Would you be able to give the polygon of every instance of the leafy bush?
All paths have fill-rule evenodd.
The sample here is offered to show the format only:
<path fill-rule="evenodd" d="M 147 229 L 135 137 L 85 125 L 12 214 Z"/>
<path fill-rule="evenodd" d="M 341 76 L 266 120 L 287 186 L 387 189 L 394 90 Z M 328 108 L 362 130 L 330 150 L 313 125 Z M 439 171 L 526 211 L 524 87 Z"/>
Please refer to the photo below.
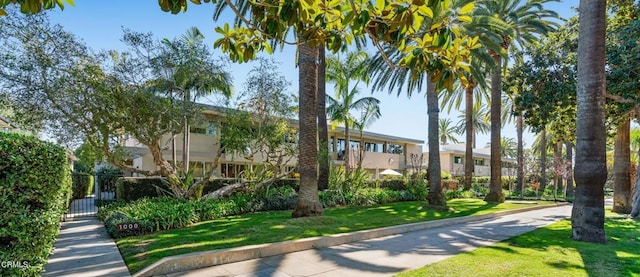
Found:
<path fill-rule="evenodd" d="M 454 179 L 442 179 L 441 182 L 442 188 L 446 190 L 457 190 L 459 184 L 458 180 Z"/>
<path fill-rule="evenodd" d="M 446 171 L 441 171 L 441 179 L 444 180 L 452 179 L 452 174 Z"/>
<path fill-rule="evenodd" d="M 122 177 L 122 172 L 118 169 L 107 166 L 101 168 L 97 170 L 96 174 L 97 180 L 96 180 L 100 190 L 100 192 L 115 193 L 116 191 L 116 183 L 118 178 Z"/>
<path fill-rule="evenodd" d="M 53 244 L 59 231 L 59 221 L 68 205 L 71 194 L 71 174 L 64 149 L 51 143 L 38 140 L 37 138 L 14 134 L 0 133 L 0 210 L 3 214 L 0 218 L 0 261 L 8 261 L 25 262 L 29 267 L 0 267 L 0 276 L 38 276 L 46 263 Z"/>
<path fill-rule="evenodd" d="M 407 188 L 407 181 L 406 181 L 402 179 L 384 179 L 379 182 L 379 187 L 384 189 L 397 190 L 395 191 L 406 190 Z"/>
<path fill-rule="evenodd" d="M 93 194 L 94 190 L 94 177 L 90 174 L 78 172 L 72 172 L 72 195 L 73 199 L 79 199 L 84 198 L 88 195 Z"/>
<path fill-rule="evenodd" d="M 427 194 L 428 196 L 429 186 L 425 179 L 421 177 L 417 178 L 409 181 L 406 187 L 406 190 L 415 197 L 415 200 L 426 200 Z"/>
<path fill-rule="evenodd" d="M 159 177 L 132 178 L 126 177 L 128 178 L 121 178 L 116 181 L 116 199 L 124 201 L 131 201 L 140 199 L 145 197 L 150 198 L 171 194 L 171 190 L 167 182 L 163 178 Z"/>

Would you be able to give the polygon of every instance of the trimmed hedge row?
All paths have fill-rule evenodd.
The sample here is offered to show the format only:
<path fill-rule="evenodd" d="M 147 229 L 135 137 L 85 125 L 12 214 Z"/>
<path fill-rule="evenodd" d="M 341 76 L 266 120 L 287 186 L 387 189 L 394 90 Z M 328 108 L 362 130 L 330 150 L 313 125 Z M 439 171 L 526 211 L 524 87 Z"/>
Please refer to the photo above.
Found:
<path fill-rule="evenodd" d="M 6 266 L 0 267 L 0 276 L 38 276 L 44 268 L 56 237 L 59 231 L 59 222 L 64 211 L 67 207 L 71 196 L 71 175 L 64 148 L 48 142 L 41 141 L 34 137 L 12 134 L 0 133 L 0 210 L 2 214 L 0 218 L 0 261 L 13 263 L 14 266 Z"/>
<path fill-rule="evenodd" d="M 93 194 L 94 190 L 94 179 L 93 175 L 85 173 L 77 172 L 72 172 L 72 195 L 73 199 L 80 199 L 84 198 L 88 195 Z"/>
<path fill-rule="evenodd" d="M 124 178 L 119 178 L 116 182 L 116 199 L 124 201 L 132 201 L 144 198 L 152 198 L 170 195 L 171 190 L 168 183 L 163 181 L 163 178 L 159 177 L 128 177 Z M 239 179 L 229 178 L 222 178 L 205 182 L 203 188 L 203 195 L 214 191 L 226 185 L 233 184 L 239 181 Z M 297 191 L 299 186 L 299 180 L 295 179 L 279 179 L 269 186 L 273 188 L 289 187 Z"/>

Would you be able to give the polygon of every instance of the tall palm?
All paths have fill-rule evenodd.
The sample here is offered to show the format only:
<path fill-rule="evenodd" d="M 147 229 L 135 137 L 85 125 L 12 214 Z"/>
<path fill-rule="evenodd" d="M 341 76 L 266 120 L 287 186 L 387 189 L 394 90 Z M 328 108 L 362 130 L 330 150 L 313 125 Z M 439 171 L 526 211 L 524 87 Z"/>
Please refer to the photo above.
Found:
<path fill-rule="evenodd" d="M 353 110 L 362 110 L 373 104 L 378 104 L 379 100 L 373 97 L 355 98 L 359 92 L 357 87 L 360 82 L 368 83 L 369 76 L 366 72 L 369 59 L 367 52 L 357 51 L 349 53 L 344 61 L 339 58 L 341 57 L 331 56 L 326 61 L 326 74 L 327 80 L 334 83 L 335 97 L 327 96 L 327 113 L 332 121 L 344 123 L 345 129 L 345 170 L 348 174 L 351 166 L 350 133 L 350 128 L 355 120 L 355 118 L 352 113 Z"/>
<path fill-rule="evenodd" d="M 578 54 L 577 123 L 576 146 L 576 152 L 574 176 L 576 183 L 576 195 L 572 210 L 571 222 L 572 226 L 571 238 L 576 240 L 590 242 L 605 243 L 604 214 L 604 192 L 603 188 L 607 177 L 606 158 L 605 100 L 605 56 L 606 0 L 581 0 L 579 8 L 580 12 L 579 25 Z"/>
<path fill-rule="evenodd" d="M 328 140 L 328 131 L 326 107 L 326 68 L 325 55 L 326 53 L 324 45 L 319 46 L 318 82 L 317 102 L 318 130 L 319 156 L 318 187 L 319 190 L 324 190 L 328 189 L 329 167 L 329 162 L 328 149 L 329 145 Z"/>
<path fill-rule="evenodd" d="M 302 43 L 298 45 L 299 87 L 299 135 L 300 137 L 299 150 L 300 187 L 296 204 L 291 217 L 299 217 L 318 216 L 322 215 L 323 208 L 318 195 L 318 185 L 317 181 L 318 173 L 318 133 L 317 100 L 318 54 L 318 48 L 313 48 L 307 43 L 302 34 L 298 34 L 298 41 Z"/>
<path fill-rule="evenodd" d="M 359 147 L 357 164 L 357 168 L 360 169 L 362 168 L 362 164 L 365 154 L 364 129 L 369 126 L 374 122 L 381 117 L 380 107 L 378 103 L 372 101 L 368 106 L 363 109 L 360 114 L 360 117 L 356 119 L 353 123 L 355 128 L 359 130 Z"/>
<path fill-rule="evenodd" d="M 317 97 L 319 86 L 319 81 L 322 76 L 322 72 L 318 73 L 318 63 L 321 62 L 318 48 L 311 49 L 309 43 L 299 31 L 296 35 L 298 46 L 299 95 L 299 111 L 298 111 L 300 139 L 299 140 L 299 155 L 300 187 L 296 204 L 291 217 L 299 217 L 318 216 L 322 215 L 323 209 L 318 194 L 318 107 L 318 102 Z M 217 1 L 214 12 L 213 19 L 217 21 L 228 6 L 226 1 Z M 238 1 L 236 6 L 241 15 L 245 16 L 250 12 L 248 1 Z M 243 24 L 242 20 L 239 16 L 234 19 L 234 24 L 239 25 Z M 280 47 L 284 46 L 284 42 L 273 42 L 279 44 Z"/>
<path fill-rule="evenodd" d="M 459 129 L 460 133 L 465 132 L 465 138 L 464 187 L 467 190 L 472 188 L 472 177 L 474 169 L 473 158 L 473 148 L 475 148 L 475 141 L 476 131 L 471 123 L 479 117 L 474 117 L 474 98 L 480 103 L 490 103 L 487 75 L 488 76 L 487 72 L 496 67 L 489 53 L 489 49 L 499 52 L 500 46 L 497 42 L 499 39 L 499 33 L 508 32 L 509 28 L 500 20 L 488 15 L 477 9 L 471 15 L 473 20 L 463 25 L 465 33 L 478 37 L 480 42 L 484 46 L 472 51 L 473 59 L 471 65 L 471 70 L 467 76 L 467 84 L 463 86 L 462 82 L 458 82 L 458 87 L 452 92 L 444 92 L 440 94 L 442 98 L 441 106 L 450 112 L 453 107 L 460 109 L 462 99 L 464 99 L 465 107 L 464 120 L 469 124 L 464 124 L 465 130 Z"/>
<path fill-rule="evenodd" d="M 478 102 L 471 109 L 471 119 L 472 117 L 470 128 L 471 129 L 470 133 L 472 138 L 470 142 L 473 148 L 477 148 L 477 138 L 477 133 L 485 134 L 489 131 L 490 127 L 489 116 L 489 112 L 487 106 L 483 104 Z M 468 122 L 466 113 L 458 116 L 459 120 L 457 124 L 457 131 L 460 135 L 460 133 L 469 131 Z M 470 110 L 464 109 L 468 112 Z"/>
<path fill-rule="evenodd" d="M 631 200 L 632 195 L 630 175 L 631 171 L 630 152 L 630 119 L 626 117 L 619 123 L 615 138 L 614 153 L 614 162 L 613 167 L 614 187 L 613 204 L 612 211 L 620 213 L 630 213 L 632 201 Z"/>
<path fill-rule="evenodd" d="M 201 97 L 217 92 L 227 96 L 231 96 L 231 79 L 230 75 L 219 67 L 212 59 L 212 55 L 208 48 L 204 43 L 204 36 L 197 28 L 192 27 L 177 40 L 171 41 L 165 38 L 162 42 L 166 49 L 172 59 L 170 62 L 172 67 L 172 73 L 171 80 L 174 87 L 172 91 L 176 92 L 178 97 L 181 97 L 185 113 L 183 117 L 183 169 L 185 173 L 189 171 L 190 135 L 190 125 L 188 111 L 192 110 L 192 105 Z"/>
<path fill-rule="evenodd" d="M 544 191 L 547 184 L 546 172 L 547 168 L 547 154 L 553 150 L 552 144 L 548 143 L 553 140 L 553 135 L 544 128 L 540 132 L 536 137 L 532 145 L 533 149 L 533 155 L 539 155 L 541 173 L 540 182 L 540 190 Z"/>
<path fill-rule="evenodd" d="M 519 46 L 536 40 L 536 35 L 543 34 L 554 30 L 558 24 L 550 19 L 558 18 L 557 13 L 543 8 L 543 4 L 555 0 L 530 0 L 526 1 L 518 0 L 490 0 L 481 2 L 481 11 L 500 19 L 510 26 L 510 31 L 502 33 L 498 42 L 502 48 L 500 52 L 490 51 L 497 67 L 492 71 L 491 84 L 491 132 L 491 178 L 490 191 L 485 198 L 486 201 L 499 202 L 504 202 L 504 194 L 502 193 L 501 178 L 500 148 L 501 132 L 501 101 L 494 101 L 501 98 L 502 90 L 502 74 L 503 56 L 507 56 L 511 46 Z"/>
<path fill-rule="evenodd" d="M 453 126 L 451 119 L 447 118 L 441 118 L 439 121 L 439 125 L 440 141 L 441 145 L 446 145 L 449 141 L 453 143 L 459 143 L 455 135 L 457 132 L 457 130 L 455 126 Z"/>

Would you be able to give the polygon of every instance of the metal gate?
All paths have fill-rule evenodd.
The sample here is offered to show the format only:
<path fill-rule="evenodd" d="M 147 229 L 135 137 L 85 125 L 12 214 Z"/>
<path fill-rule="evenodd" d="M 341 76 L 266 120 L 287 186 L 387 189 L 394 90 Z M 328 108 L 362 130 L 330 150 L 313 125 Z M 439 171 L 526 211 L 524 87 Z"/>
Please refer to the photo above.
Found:
<path fill-rule="evenodd" d="M 64 214 L 63 220 L 73 219 L 74 218 L 95 216 L 98 211 L 100 206 L 106 202 L 115 200 L 116 180 L 122 176 L 122 174 L 109 172 L 107 173 L 97 173 L 94 177 L 94 187 L 93 194 L 83 197 L 85 198 L 73 199 L 69 205 L 67 213 Z"/>

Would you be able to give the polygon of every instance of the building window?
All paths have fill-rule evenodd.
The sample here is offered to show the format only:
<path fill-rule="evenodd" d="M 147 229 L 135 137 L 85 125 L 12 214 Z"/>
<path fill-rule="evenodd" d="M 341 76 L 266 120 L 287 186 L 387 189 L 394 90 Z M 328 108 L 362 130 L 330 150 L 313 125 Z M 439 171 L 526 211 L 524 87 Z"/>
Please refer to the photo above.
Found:
<path fill-rule="evenodd" d="M 208 133 L 207 132 L 206 128 L 198 127 L 190 127 L 191 133 L 204 134 Z"/>
<path fill-rule="evenodd" d="M 461 156 L 454 156 L 454 164 L 463 164 L 463 161 Z"/>
<path fill-rule="evenodd" d="M 224 178 L 238 178 L 243 172 L 245 168 L 245 166 L 241 164 L 231 164 L 223 163 L 221 166 L 221 176 Z"/>
<path fill-rule="evenodd" d="M 402 145 L 392 144 L 388 144 L 387 147 L 387 151 L 385 152 L 392 154 L 401 154 L 403 153 L 403 149 Z"/>
<path fill-rule="evenodd" d="M 478 166 L 484 166 L 484 159 L 474 159 L 474 164 Z"/>
<path fill-rule="evenodd" d="M 373 152 L 382 153 L 383 151 L 383 146 L 381 143 L 365 142 L 365 151 L 368 152 Z"/>
<path fill-rule="evenodd" d="M 332 135 L 329 139 L 328 147 L 329 147 L 328 151 L 330 152 L 334 152 L 333 146 L 334 142 L 334 138 Z"/>
<path fill-rule="evenodd" d="M 217 134 L 217 130 L 216 123 L 214 121 L 210 121 L 207 127 L 206 131 L 206 135 L 211 136 L 216 136 Z"/>

